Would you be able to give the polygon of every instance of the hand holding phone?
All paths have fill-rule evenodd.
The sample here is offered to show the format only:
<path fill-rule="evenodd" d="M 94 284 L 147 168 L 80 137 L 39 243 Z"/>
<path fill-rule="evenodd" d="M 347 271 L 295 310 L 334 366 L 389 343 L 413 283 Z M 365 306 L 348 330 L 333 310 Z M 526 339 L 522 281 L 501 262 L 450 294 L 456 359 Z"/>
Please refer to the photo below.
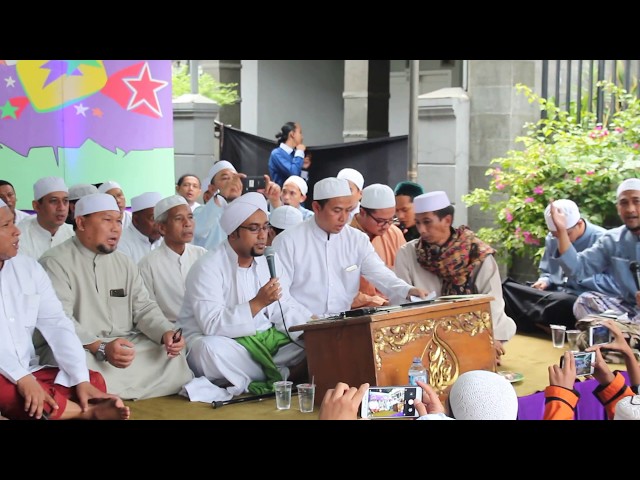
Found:
<path fill-rule="evenodd" d="M 594 372 L 595 352 L 571 352 L 574 358 L 575 362 L 576 372 L 576 376 L 581 376 L 592 375 Z M 560 360 L 560 367 L 563 368 L 564 364 L 564 356 L 562 356 Z"/>
<path fill-rule="evenodd" d="M 266 187 L 266 182 L 264 176 L 248 176 L 244 178 L 243 177 L 242 182 L 243 188 L 242 193 L 261 191 L 264 191 Z"/>
<path fill-rule="evenodd" d="M 613 340 L 611 333 L 609 329 L 606 325 L 598 324 L 599 325 L 594 325 L 589 328 L 589 346 L 599 345 L 603 345 L 609 343 Z"/>
<path fill-rule="evenodd" d="M 172 339 L 173 343 L 176 343 L 180 341 L 182 337 L 182 328 L 178 328 L 174 333 Z"/>
<path fill-rule="evenodd" d="M 415 386 L 405 386 L 401 386 L 369 387 L 363 398 L 360 413 L 362 418 L 403 418 L 407 417 L 411 418 L 415 418 L 419 416 L 415 406 L 416 400 L 421 400 L 422 396 L 422 388 Z"/>

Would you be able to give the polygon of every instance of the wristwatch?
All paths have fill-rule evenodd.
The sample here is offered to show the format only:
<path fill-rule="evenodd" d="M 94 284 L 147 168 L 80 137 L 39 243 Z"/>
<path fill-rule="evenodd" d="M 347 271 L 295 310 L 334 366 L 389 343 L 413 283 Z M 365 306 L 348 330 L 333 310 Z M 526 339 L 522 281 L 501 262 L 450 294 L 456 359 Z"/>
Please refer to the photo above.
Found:
<path fill-rule="evenodd" d="M 107 343 L 105 342 L 101 342 L 95 354 L 96 360 L 101 361 L 105 361 L 107 360 L 106 353 L 105 348 L 106 350 Z"/>

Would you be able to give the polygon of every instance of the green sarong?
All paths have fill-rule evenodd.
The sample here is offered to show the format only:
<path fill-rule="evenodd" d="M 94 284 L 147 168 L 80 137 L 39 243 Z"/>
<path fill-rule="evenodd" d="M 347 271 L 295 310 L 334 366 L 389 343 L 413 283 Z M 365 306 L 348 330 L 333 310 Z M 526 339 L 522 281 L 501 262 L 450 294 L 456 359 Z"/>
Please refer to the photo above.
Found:
<path fill-rule="evenodd" d="M 249 384 L 248 389 L 252 394 L 261 394 L 273 392 L 273 382 L 283 379 L 273 360 L 272 356 L 278 351 L 280 347 L 290 343 L 289 337 L 272 326 L 269 329 L 252 336 L 247 336 L 235 338 L 235 340 L 247 349 L 254 360 L 262 365 L 266 377 L 266 381 L 254 381 Z"/>

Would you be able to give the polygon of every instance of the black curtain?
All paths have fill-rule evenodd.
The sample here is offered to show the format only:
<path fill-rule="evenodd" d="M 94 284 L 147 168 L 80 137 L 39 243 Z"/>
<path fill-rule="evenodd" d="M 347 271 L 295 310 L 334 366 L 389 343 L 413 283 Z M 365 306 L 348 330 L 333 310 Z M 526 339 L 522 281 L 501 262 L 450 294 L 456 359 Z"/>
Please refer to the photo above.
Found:
<path fill-rule="evenodd" d="M 331 176 L 336 176 L 341 169 L 347 167 L 356 169 L 364 176 L 365 186 L 375 183 L 387 184 L 393 189 L 398 182 L 407 180 L 408 164 L 408 136 L 389 137 L 346 143 L 318 146 L 306 146 L 312 154 L 312 164 L 309 170 L 309 194 L 305 204 L 309 209 L 313 198 L 313 187 L 316 181 Z M 221 126 L 221 159 L 231 162 L 240 172 L 253 176 L 268 173 L 268 161 L 271 151 L 277 147 L 276 139 L 270 140 L 226 126 Z"/>

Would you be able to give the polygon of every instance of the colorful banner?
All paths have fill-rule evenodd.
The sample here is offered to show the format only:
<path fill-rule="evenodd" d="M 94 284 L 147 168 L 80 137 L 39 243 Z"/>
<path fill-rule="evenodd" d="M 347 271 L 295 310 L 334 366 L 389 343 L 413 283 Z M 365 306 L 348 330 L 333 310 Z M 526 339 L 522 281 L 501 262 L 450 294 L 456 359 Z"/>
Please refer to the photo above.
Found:
<path fill-rule="evenodd" d="M 112 179 L 121 184 L 129 203 L 130 198 L 146 191 L 158 191 L 166 196 L 174 192 L 173 121 L 170 60 L 0 60 L 0 178 L 11 182 L 17 190 L 18 208 L 30 209 L 34 182 L 43 176 L 54 175 L 63 177 L 68 186 L 78 183 L 97 183 Z"/>

